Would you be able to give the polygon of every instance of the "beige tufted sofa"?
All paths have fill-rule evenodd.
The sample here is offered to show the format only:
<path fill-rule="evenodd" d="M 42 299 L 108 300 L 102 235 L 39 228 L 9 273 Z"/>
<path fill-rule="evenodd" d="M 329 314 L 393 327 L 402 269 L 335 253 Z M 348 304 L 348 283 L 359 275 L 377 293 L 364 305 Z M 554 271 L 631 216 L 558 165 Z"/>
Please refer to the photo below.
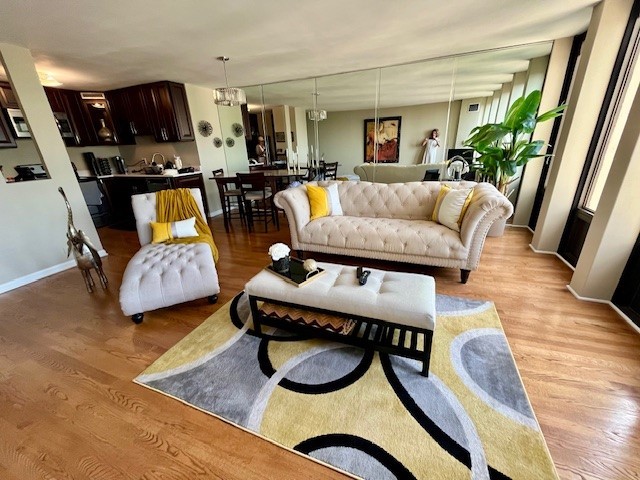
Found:
<path fill-rule="evenodd" d="M 275 204 L 286 212 L 290 227 L 292 248 L 299 252 L 306 251 L 346 255 L 461 269 L 462 283 L 466 283 L 470 271 L 477 269 L 485 239 L 492 224 L 499 220 L 509 218 L 513 212 L 513 205 L 491 184 L 462 181 L 447 183 L 453 188 L 464 188 L 475 187 L 473 198 L 461 225 L 461 231 L 457 232 L 430 220 L 441 185 L 441 182 L 416 182 L 387 184 L 364 182 L 337 182 L 340 200 L 344 215 L 324 217 L 310 221 L 310 209 L 305 185 L 279 192 L 275 197 Z M 310 182 L 314 185 L 326 186 L 334 182 Z"/>

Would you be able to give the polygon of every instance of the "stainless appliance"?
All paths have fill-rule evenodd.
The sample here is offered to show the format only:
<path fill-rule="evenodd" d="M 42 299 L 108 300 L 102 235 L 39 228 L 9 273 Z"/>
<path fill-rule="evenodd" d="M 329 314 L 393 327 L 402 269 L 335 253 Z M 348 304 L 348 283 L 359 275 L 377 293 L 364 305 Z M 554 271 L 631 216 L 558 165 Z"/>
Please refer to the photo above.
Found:
<path fill-rule="evenodd" d="M 11 108 L 7 108 L 6 110 L 10 121 L 13 127 L 15 134 L 16 138 L 30 138 L 31 136 L 26 120 L 23 114 L 20 109 Z"/>
<path fill-rule="evenodd" d="M 62 112 L 53 112 L 56 122 L 62 137 L 65 138 L 74 138 L 74 132 L 70 121 L 66 113 Z"/>

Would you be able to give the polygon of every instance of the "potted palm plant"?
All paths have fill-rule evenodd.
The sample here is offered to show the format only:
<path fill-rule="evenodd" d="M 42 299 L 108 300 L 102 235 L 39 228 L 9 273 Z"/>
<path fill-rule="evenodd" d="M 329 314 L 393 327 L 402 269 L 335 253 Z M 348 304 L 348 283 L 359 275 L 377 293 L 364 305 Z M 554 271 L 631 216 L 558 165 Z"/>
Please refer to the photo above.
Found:
<path fill-rule="evenodd" d="M 530 141 L 530 136 L 537 124 L 560 116 L 566 107 L 564 104 L 536 116 L 541 100 L 541 92 L 537 89 L 528 95 L 519 98 L 510 106 L 502 123 L 492 123 L 477 127 L 470 132 L 470 137 L 462 144 L 474 149 L 479 156 L 475 159 L 472 168 L 478 172 L 481 180 L 492 182 L 504 195 L 509 196 L 508 187 L 516 178 L 517 168 L 525 165 L 533 158 L 545 156 L 539 153 L 546 143 L 541 140 Z"/>

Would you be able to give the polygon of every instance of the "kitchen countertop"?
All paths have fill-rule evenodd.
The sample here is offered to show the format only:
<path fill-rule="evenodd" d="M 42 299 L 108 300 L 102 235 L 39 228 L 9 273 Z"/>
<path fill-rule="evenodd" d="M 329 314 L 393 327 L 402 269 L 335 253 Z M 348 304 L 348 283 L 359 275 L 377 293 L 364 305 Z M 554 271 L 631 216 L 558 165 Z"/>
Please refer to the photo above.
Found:
<path fill-rule="evenodd" d="M 94 177 L 80 177 L 83 178 L 96 178 L 98 179 L 113 178 L 171 178 L 182 177 L 197 174 L 201 175 L 203 173 L 200 171 L 196 171 L 194 172 L 190 172 L 173 175 L 151 174 L 138 173 L 116 174 L 106 175 Z"/>

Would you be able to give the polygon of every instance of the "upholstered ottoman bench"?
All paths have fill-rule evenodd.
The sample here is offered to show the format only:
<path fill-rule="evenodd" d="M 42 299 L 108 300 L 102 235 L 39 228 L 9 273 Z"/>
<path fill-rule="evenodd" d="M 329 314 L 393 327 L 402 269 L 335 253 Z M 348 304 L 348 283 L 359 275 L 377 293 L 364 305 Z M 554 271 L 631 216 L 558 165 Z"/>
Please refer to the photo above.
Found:
<path fill-rule="evenodd" d="M 317 263 L 325 272 L 303 287 L 297 287 L 269 271 L 261 271 L 246 284 L 245 291 L 249 297 L 255 331 L 260 335 L 262 324 L 327 339 L 419 360 L 423 362 L 422 375 L 428 376 L 432 337 L 436 322 L 435 299 L 435 283 L 432 277 L 417 274 L 393 272 L 372 269 L 365 286 L 359 285 L 355 267 L 326 263 Z"/>
<path fill-rule="evenodd" d="M 121 308 L 125 315 L 130 315 L 134 323 L 142 323 L 144 312 L 206 297 L 210 303 L 215 303 L 220 290 L 217 273 L 211 248 L 207 243 L 172 244 L 162 243 L 152 244 L 152 230 L 149 222 L 156 222 L 156 193 L 132 195 L 132 207 L 136 220 L 137 231 L 141 247 L 129 262 L 124 272 L 119 296 Z M 190 189 L 202 217 L 206 219 L 200 189 Z"/>

